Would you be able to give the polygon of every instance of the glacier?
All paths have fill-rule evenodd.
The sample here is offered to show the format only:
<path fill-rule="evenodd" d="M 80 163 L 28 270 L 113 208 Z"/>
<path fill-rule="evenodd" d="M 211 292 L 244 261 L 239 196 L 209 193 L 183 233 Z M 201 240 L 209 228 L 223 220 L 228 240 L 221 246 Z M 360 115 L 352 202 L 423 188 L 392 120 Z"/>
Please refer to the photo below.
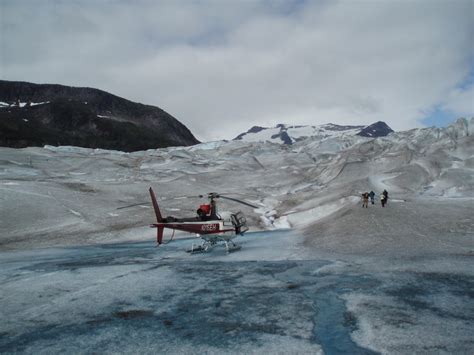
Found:
<path fill-rule="evenodd" d="M 460 119 L 448 127 L 415 129 L 373 139 L 349 134 L 301 139 L 290 146 L 268 142 L 222 141 L 130 153 L 74 147 L 0 148 L 0 318 L 0 352 L 207 353 L 376 353 L 393 354 L 416 353 L 469 353 L 473 351 L 474 308 L 472 258 L 474 254 L 474 119 Z M 237 239 L 243 249 L 227 256 L 223 249 L 191 256 L 183 252 L 194 238 L 178 232 L 174 242 L 155 248 L 155 231 L 147 227 L 155 220 L 146 189 L 154 187 L 164 215 L 192 216 L 201 200 L 180 198 L 213 191 L 232 195 L 258 205 L 257 209 L 220 200 L 220 211 L 243 210 L 252 231 Z M 372 190 L 378 194 L 387 188 L 390 197 L 386 209 L 377 204 L 361 209 L 360 194 Z M 133 208 L 117 209 L 136 204 Z"/>

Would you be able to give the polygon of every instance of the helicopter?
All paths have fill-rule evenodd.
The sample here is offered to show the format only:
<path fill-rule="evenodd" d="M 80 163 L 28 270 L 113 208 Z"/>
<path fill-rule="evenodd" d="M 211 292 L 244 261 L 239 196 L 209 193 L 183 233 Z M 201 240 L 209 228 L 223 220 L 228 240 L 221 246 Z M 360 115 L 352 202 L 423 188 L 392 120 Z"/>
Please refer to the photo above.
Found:
<path fill-rule="evenodd" d="M 164 229 L 168 228 L 173 230 L 173 237 L 175 229 L 195 234 L 202 239 L 201 243 L 196 245 L 192 244 L 191 248 L 186 251 L 192 254 L 199 252 L 207 252 L 220 243 L 224 243 L 227 253 L 239 250 L 241 247 L 232 240 L 237 236 L 244 234 L 248 229 L 246 219 L 242 212 L 232 213 L 229 220 L 225 220 L 217 213 L 217 199 L 222 198 L 246 205 L 255 208 L 259 207 L 250 203 L 214 192 L 207 193 L 209 203 L 201 204 L 197 210 L 197 216 L 189 218 L 178 218 L 171 216 L 163 218 L 153 189 L 150 186 L 149 191 L 157 222 L 149 226 L 152 228 L 157 228 L 157 246 L 163 244 L 163 239 Z M 202 195 L 197 196 L 201 198 L 207 197 Z"/>

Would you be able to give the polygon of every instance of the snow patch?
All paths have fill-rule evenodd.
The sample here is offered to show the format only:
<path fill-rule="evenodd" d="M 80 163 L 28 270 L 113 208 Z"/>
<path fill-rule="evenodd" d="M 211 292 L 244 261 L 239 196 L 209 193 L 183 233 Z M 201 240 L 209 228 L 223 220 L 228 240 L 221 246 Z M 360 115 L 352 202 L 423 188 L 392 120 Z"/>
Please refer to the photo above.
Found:
<path fill-rule="evenodd" d="M 29 106 L 35 106 L 42 105 L 50 103 L 50 101 L 46 101 L 44 102 L 36 102 L 38 103 L 33 102 L 29 103 L 30 102 L 19 102 L 19 106 L 15 103 L 0 102 L 0 108 L 5 107 L 16 107 L 23 108 Z"/>
<path fill-rule="evenodd" d="M 189 151 L 208 150 L 215 150 L 222 146 L 226 144 L 226 142 L 224 141 L 213 141 L 211 142 L 207 142 L 194 145 L 188 148 Z"/>
<path fill-rule="evenodd" d="M 350 197 L 345 197 L 338 200 L 333 203 L 329 203 L 306 210 L 305 211 L 297 212 L 287 215 L 288 220 L 291 225 L 297 227 L 304 227 L 311 224 L 336 212 L 342 208 L 351 205 L 358 203 L 360 200 L 360 198 L 355 196 L 348 196 Z"/>

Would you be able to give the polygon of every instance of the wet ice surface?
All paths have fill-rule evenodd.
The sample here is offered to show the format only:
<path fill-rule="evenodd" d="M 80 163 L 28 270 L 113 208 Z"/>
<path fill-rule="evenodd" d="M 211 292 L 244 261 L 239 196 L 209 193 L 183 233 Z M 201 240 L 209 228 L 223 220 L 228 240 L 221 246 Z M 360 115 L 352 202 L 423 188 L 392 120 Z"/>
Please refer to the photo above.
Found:
<path fill-rule="evenodd" d="M 152 242 L 124 243 L 0 253 L 1 310 L 0 339 L 0 352 L 47 353 L 53 352 L 98 353 L 132 352 L 137 353 L 250 353 L 255 352 L 286 353 L 371 354 L 379 351 L 391 353 L 469 353 L 472 349 L 474 277 L 463 271 L 429 272 L 412 271 L 406 263 L 403 268 L 389 270 L 372 261 L 354 262 L 313 258 L 301 248 L 301 237 L 290 231 L 248 233 L 239 239 L 242 249 L 226 256 L 223 248 L 217 248 L 208 253 L 192 255 L 183 252 L 191 241 L 183 239 L 156 249 Z M 456 262 L 442 258 L 438 263 Z"/>

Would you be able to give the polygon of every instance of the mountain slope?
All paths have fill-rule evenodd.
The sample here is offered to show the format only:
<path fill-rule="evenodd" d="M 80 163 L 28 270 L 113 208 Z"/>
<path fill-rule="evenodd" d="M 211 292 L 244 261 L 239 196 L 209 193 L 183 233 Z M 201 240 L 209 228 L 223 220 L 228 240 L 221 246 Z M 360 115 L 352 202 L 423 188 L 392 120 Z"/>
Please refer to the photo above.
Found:
<path fill-rule="evenodd" d="M 60 85 L 36 84 L 22 82 L 0 81 L 0 145 L 17 148 L 31 146 L 56 145 L 64 145 L 132 151 L 173 146 L 189 146 L 199 142 L 186 127 L 173 117 L 161 109 L 153 106 L 136 103 L 97 89 L 69 87 Z"/>

